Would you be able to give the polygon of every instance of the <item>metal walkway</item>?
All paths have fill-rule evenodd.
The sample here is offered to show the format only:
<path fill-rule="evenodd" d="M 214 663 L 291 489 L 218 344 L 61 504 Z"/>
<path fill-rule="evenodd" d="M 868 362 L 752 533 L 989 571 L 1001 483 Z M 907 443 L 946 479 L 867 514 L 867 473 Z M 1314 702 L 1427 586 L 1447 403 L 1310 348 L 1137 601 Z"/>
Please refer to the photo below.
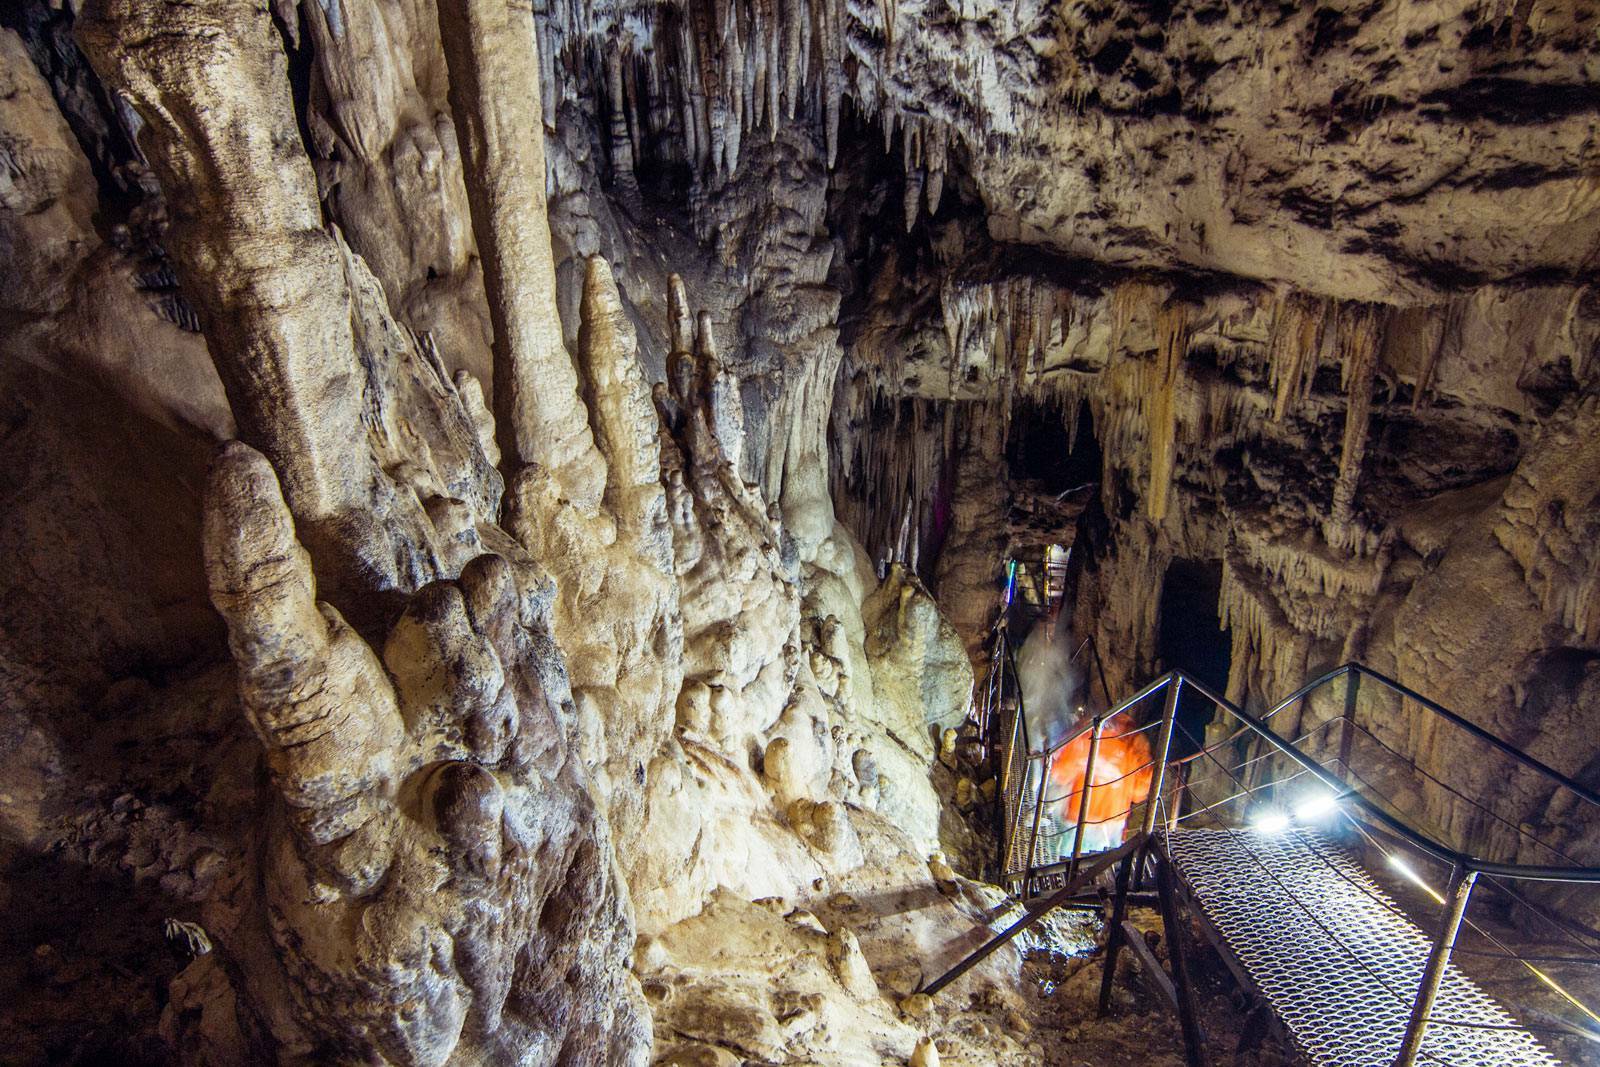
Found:
<path fill-rule="evenodd" d="M 1046 750 L 1030 751 L 1023 733 L 998 754 L 1002 881 L 1032 902 L 1023 918 L 925 988 L 933 995 L 1056 906 L 1108 911 L 1100 1013 L 1109 1011 L 1117 959 L 1124 948 L 1179 1017 L 1190 1067 L 1206 1063 L 1206 1041 L 1188 969 L 1183 905 L 1196 918 L 1265 1021 L 1311 1067 L 1551 1067 L 1594 1060 L 1600 1041 L 1600 1009 L 1592 1006 L 1600 972 L 1600 931 L 1586 925 L 1600 910 L 1600 898 L 1573 893 L 1600 890 L 1600 868 L 1588 843 L 1600 841 L 1600 795 L 1472 722 L 1368 667 L 1348 663 L 1310 682 L 1256 716 L 1180 671 L 1169 672 Z M 1128 837 L 1109 853 L 1085 849 L 1092 792 L 1147 769 L 1153 778 L 1121 814 Z M 1157 731 L 1145 766 L 1104 781 L 1095 762 L 1107 738 Z M 1414 920 L 1362 865 L 1383 862 L 1431 896 L 1441 910 Z M 1078 737 L 1086 738 L 1083 770 L 1060 796 L 1034 786 Z M 1170 965 L 1162 966 L 1129 919 L 1129 907 L 1158 902 Z M 1201 738 L 1178 720 L 1179 695 L 1191 689 L 1210 703 L 1215 715 Z M 1016 673 L 1001 629 L 988 697 L 1001 710 Z M 1466 815 L 1450 833 L 1439 828 L 1428 795 L 1455 802 Z M 1495 983 L 1493 996 L 1451 961 L 1456 952 L 1473 955 L 1472 969 Z M 1393 746 L 1406 724 L 1417 724 L 1426 744 L 1408 753 Z M 1530 823 L 1530 806 L 1559 815 L 1562 826 Z M 1495 914 L 1469 915 L 1475 885 Z M 1116 889 L 1096 883 L 1116 864 Z M 1515 907 L 1522 927 L 1497 921 Z M 1365 842 L 1359 855 L 1339 842 Z M 1046 849 L 1054 837 L 1071 847 Z"/>
<path fill-rule="evenodd" d="M 1251 987 L 1269 1005 L 1299 1053 L 1315 1067 L 1363 1067 L 1391 1063 L 1399 1053 L 1433 943 L 1347 852 L 1312 830 L 1267 834 L 1250 830 L 1175 830 L 1166 835 L 1166 848 L 1181 887 L 1240 983 Z M 1422 1043 L 1419 1060 L 1463 1067 L 1556 1067 L 1558 1061 L 1504 1009 L 1454 965 L 1447 965 Z"/>

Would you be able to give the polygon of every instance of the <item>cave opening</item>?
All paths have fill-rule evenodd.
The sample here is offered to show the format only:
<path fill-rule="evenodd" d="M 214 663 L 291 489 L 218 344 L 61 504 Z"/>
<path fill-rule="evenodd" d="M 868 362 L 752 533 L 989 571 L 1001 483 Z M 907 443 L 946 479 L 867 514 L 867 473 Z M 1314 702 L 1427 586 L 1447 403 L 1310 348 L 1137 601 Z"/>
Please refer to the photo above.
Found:
<path fill-rule="evenodd" d="M 1218 609 L 1222 579 L 1221 561 L 1178 559 L 1172 560 L 1164 577 L 1160 596 L 1157 653 L 1162 669 L 1181 669 L 1218 693 L 1225 692 L 1231 667 L 1231 631 L 1218 625 Z M 1185 755 L 1197 750 L 1214 713 L 1212 703 L 1196 691 L 1186 689 L 1181 696 L 1178 712 L 1179 729 L 1173 736 L 1174 755 Z"/>
<path fill-rule="evenodd" d="M 1035 483 L 1032 488 L 1041 493 L 1064 496 L 1097 483 L 1102 468 L 1103 454 L 1096 433 L 1092 414 L 1087 409 L 1080 411 L 1075 428 L 1056 406 L 1024 401 L 1014 407 L 1011 433 L 1007 449 L 1007 466 L 1014 480 Z"/>

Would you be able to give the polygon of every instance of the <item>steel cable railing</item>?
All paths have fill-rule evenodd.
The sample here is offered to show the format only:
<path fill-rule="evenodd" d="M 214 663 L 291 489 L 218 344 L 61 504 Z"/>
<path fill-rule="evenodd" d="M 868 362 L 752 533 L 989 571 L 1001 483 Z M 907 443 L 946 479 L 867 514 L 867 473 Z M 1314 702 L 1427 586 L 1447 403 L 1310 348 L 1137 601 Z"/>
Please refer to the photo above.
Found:
<path fill-rule="evenodd" d="M 1457 872 L 1466 871 L 1469 875 L 1457 922 L 1464 920 L 1469 928 L 1487 938 L 1503 951 L 1499 955 L 1510 957 L 1520 964 L 1541 983 L 1584 1014 L 1590 1022 L 1600 1023 L 1600 1016 L 1548 974 L 1535 966 L 1540 960 L 1530 958 L 1529 953 L 1513 953 L 1504 943 L 1465 917 L 1466 894 L 1470 893 L 1473 878 L 1480 872 L 1487 873 L 1498 887 L 1503 886 L 1506 879 L 1529 878 L 1546 881 L 1594 882 L 1593 869 L 1576 866 L 1561 868 L 1529 865 L 1491 864 L 1473 857 L 1464 857 L 1465 862 L 1458 860 L 1454 867 Z M 1559 788 L 1570 788 L 1579 798 L 1592 805 L 1595 799 L 1589 791 L 1535 760 L 1507 748 L 1502 742 L 1493 747 L 1512 756 L 1520 765 L 1554 781 Z M 1556 1017 L 1560 1027 L 1553 1031 L 1548 1028 L 1543 1029 L 1592 1041 L 1596 1040 L 1596 1031 L 1583 1024 L 1574 1027 L 1570 1021 Z M 1472 808 L 1501 822 L 1505 821 L 1494 811 L 1468 797 L 1463 797 Z M 1425 847 L 1431 842 L 1419 842 L 1414 834 L 1400 833 L 1399 837 L 1413 847 L 1424 846 L 1423 851 L 1437 854 L 1438 850 Z M 1427 1024 L 1425 998 L 1419 998 L 1418 1006 L 1417 1033 Z M 1534 835 L 1525 834 L 1530 840 L 1534 840 L 1548 851 L 1571 860 L 1570 856 Z M 1352 774 L 1374 793 L 1376 801 L 1393 804 L 1381 792 L 1356 774 Z M 1532 911 L 1554 927 L 1561 926 L 1535 905 Z M 1417 697 L 1423 707 L 1438 711 L 1438 705 Z M 1377 677 L 1387 685 L 1387 680 L 1363 668 L 1359 673 L 1369 677 Z M 1351 821 L 1370 840 L 1371 836 L 1352 816 Z M 1442 904 L 1444 898 L 1429 887 L 1428 893 Z M 1360 723 L 1350 719 L 1351 725 L 1364 732 L 1370 734 Z M 1373 802 L 1366 798 L 1360 798 L 1363 807 L 1371 808 Z M 1444 711 L 1444 716 L 1453 722 L 1460 722 L 1459 718 Z M 1574 939 L 1569 939 L 1582 952 L 1586 946 Z M 1448 961 L 1450 953 L 1448 949 L 1441 958 L 1441 963 Z M 1384 830 L 1394 832 L 1396 826 L 1380 826 Z M 1482 730 L 1467 731 L 1474 736 L 1482 735 Z M 1407 698 L 1416 696 L 1413 692 L 1406 690 Z M 1393 750 L 1384 744 L 1384 748 L 1393 755 Z M 1406 761 L 1408 767 L 1414 767 L 1413 763 Z M 1435 781 L 1439 781 L 1436 776 L 1428 775 Z M 1412 879 L 1423 885 L 1413 874 Z M 1542 1011 L 1538 1013 L 1548 1017 L 1548 1013 Z M 1455 938 L 1452 933 L 1451 948 Z M 1346 767 L 1347 774 L 1353 769 Z M 1519 895 L 1517 899 L 1527 900 Z M 1381 824 L 1386 820 L 1377 820 Z"/>
<path fill-rule="evenodd" d="M 1412 923 L 1412 917 L 1391 901 L 1373 892 L 1370 888 L 1348 875 L 1312 840 L 1307 840 L 1307 848 L 1327 870 L 1384 910 L 1408 924 Z M 1565 1024 L 1557 1027 L 1546 1027 L 1534 1025 L 1509 1026 L 1430 1018 L 1430 1024 L 1479 1029 L 1521 1030 L 1579 1038 L 1592 1042 L 1600 1042 L 1600 1034 Z M 1469 919 L 1465 919 L 1466 924 L 1475 932 L 1498 946 L 1502 951 L 1494 954 L 1454 946 L 1452 951 L 1495 958 L 1525 965 L 1541 961 L 1512 951 L 1504 943 Z M 1212 758 L 1242 792 L 1234 794 L 1229 800 L 1252 795 L 1264 786 L 1248 787 L 1233 771 Z M 1361 824 L 1352 818 L 1351 824 L 1388 858 L 1391 854 L 1375 841 Z M 1287 885 L 1274 877 L 1274 882 L 1300 907 L 1310 910 Z M 1355 958 L 1354 949 L 1346 945 L 1313 916 L 1319 927 Z M 1403 1005 L 1410 1002 L 1374 973 L 1375 978 Z M 1271 789 L 1301 776 L 1303 770 L 1271 784 Z M 1218 825 L 1237 840 L 1244 841 L 1232 828 L 1218 820 Z M 1600 964 L 1600 956 L 1575 959 L 1588 964 Z M 1215 807 L 1200 799 L 1209 814 L 1216 815 Z M 1241 847 L 1260 863 L 1246 841 Z M 1181 723 L 1178 728 L 1181 732 L 1188 733 Z M 1347 817 L 1348 813 L 1340 812 Z"/>
<path fill-rule="evenodd" d="M 1369 740 L 1380 750 L 1425 780 L 1486 815 L 1519 836 L 1533 843 L 1574 866 L 1582 866 L 1581 862 L 1569 854 L 1544 841 L 1520 825 L 1506 818 L 1461 790 L 1450 785 L 1386 743 L 1369 728 L 1354 720 L 1349 720 L 1349 726 L 1360 736 Z M 1329 719 L 1328 722 L 1340 722 L 1345 720 Z"/>
<path fill-rule="evenodd" d="M 1172 671 L 1038 752 L 1028 751 L 1018 763 L 1038 784 L 1026 808 L 1014 802 L 1004 816 L 1013 836 L 1026 842 L 1025 861 L 1019 873 L 1025 885 L 1039 863 L 1041 842 L 1058 842 L 1072 831 L 1074 844 L 1067 877 L 1077 865 L 1086 828 L 1128 822 L 1142 805 L 1146 831 L 1153 830 L 1158 817 L 1170 829 L 1203 814 L 1231 831 L 1219 810 L 1246 798 L 1273 795 L 1297 780 L 1309 778 L 1340 798 L 1342 814 L 1370 841 L 1369 827 L 1452 869 L 1452 891 L 1461 897 L 1453 922 L 1449 913 L 1415 1001 L 1400 1063 L 1420 1057 L 1421 1035 L 1431 1021 L 1432 1000 L 1462 923 L 1500 951 L 1460 947 L 1463 955 L 1516 962 L 1597 1023 L 1600 1017 L 1535 964 L 1588 966 L 1600 961 L 1566 926 L 1507 884 L 1512 881 L 1600 883 L 1600 868 L 1582 866 L 1574 856 L 1455 787 L 1395 749 L 1356 717 L 1359 686 L 1366 679 L 1386 698 L 1409 702 L 1517 764 L 1518 772 L 1533 772 L 1552 792 L 1566 790 L 1590 808 L 1600 809 L 1600 795 L 1396 681 L 1357 664 L 1347 664 L 1308 682 L 1258 716 L 1252 716 L 1182 672 Z M 1396 765 L 1376 775 L 1413 799 L 1431 786 L 1456 799 L 1484 820 L 1478 828 L 1498 826 L 1566 864 L 1503 863 L 1464 844 L 1457 846 L 1351 765 L 1358 744 L 1365 753 L 1378 753 Z M 1570 956 L 1518 952 L 1464 916 L 1468 897 L 1479 875 L 1557 931 L 1582 955 Z M 1102 781 L 1093 775 L 1097 744 L 1113 718 L 1134 713 L 1143 702 L 1165 690 L 1166 704 L 1162 717 L 1120 737 L 1161 729 L 1161 739 L 1146 762 Z M 1191 687 L 1213 706 L 1215 716 L 1232 716 L 1240 725 L 1209 745 L 1176 721 L 1178 694 Z M 1088 818 L 1089 793 L 1148 772 L 1154 777 L 1148 793 L 1112 816 Z M 1064 748 L 1087 735 L 1091 737 L 1082 777 L 1075 788 L 1053 795 L 1048 788 L 1050 770 Z M 1183 799 L 1192 798 L 1203 810 L 1182 815 L 1177 789 L 1170 798 L 1163 787 L 1169 771 L 1180 772 L 1204 759 L 1218 768 L 1183 784 Z M 1306 719 L 1341 678 L 1345 682 L 1344 711 L 1306 726 Z M 1076 824 L 1040 827 L 1044 809 L 1078 802 Z M 1290 707 L 1297 707 L 1301 728 L 1291 741 L 1267 725 Z M 1229 766 L 1217 755 L 1240 741 L 1264 749 Z M 1238 790 L 1212 805 L 1201 793 L 1208 785 L 1229 779 Z M 1594 1032 L 1555 1016 L 1560 1026 L 1543 1030 L 1592 1041 Z M 1310 745 L 1331 747 L 1333 724 L 1339 724 L 1337 756 L 1316 760 L 1303 750 Z M 1271 760 L 1282 757 L 1299 766 L 1286 776 L 1268 777 Z M 1174 733 L 1194 750 L 1172 759 Z M 1031 815 L 1031 832 L 1020 832 L 1024 813 Z M 1385 908 L 1410 920 L 1390 903 Z"/>
<path fill-rule="evenodd" d="M 1342 951 L 1376 983 L 1402 1005 L 1407 1003 L 1406 998 L 1392 987 L 1382 973 L 1375 969 L 1329 927 L 1311 906 L 1302 901 L 1248 845 L 1244 844 L 1242 848 L 1244 852 L 1267 878 L 1280 889 L 1289 900 L 1337 947 Z M 1220 828 L 1236 841 L 1242 841 L 1242 836 L 1233 828 L 1217 817 L 1218 813 L 1201 798 L 1200 804 L 1217 823 Z M 1423 1051 L 1420 1058 L 1449 1067 L 1454 1067 L 1448 1061 Z"/>

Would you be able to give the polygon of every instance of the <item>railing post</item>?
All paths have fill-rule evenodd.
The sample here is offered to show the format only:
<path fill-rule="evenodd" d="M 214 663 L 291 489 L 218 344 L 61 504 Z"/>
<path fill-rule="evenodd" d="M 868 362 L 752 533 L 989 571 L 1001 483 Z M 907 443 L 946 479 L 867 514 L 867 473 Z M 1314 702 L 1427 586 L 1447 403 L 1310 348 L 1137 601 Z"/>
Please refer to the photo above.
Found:
<path fill-rule="evenodd" d="M 1009 744 L 1003 751 L 996 766 L 995 822 L 997 854 L 997 879 L 1003 879 L 1008 872 L 1010 856 L 1010 841 L 1013 835 L 1013 828 L 1015 815 L 1008 787 L 1012 752 Z M 1011 742 L 1015 742 L 1015 729 L 1011 733 Z"/>
<path fill-rule="evenodd" d="M 1182 676 L 1174 673 L 1170 678 L 1156 750 L 1153 756 L 1152 780 L 1146 803 L 1146 809 L 1142 831 L 1148 837 L 1153 835 L 1157 818 L 1158 803 L 1164 784 L 1178 704 L 1183 682 Z"/>
<path fill-rule="evenodd" d="M 1124 936 L 1122 925 L 1126 917 L 1128 896 L 1133 868 L 1140 860 L 1143 850 L 1136 850 L 1123 860 L 1118 869 L 1111 919 L 1107 927 L 1107 947 L 1097 1009 L 1098 1018 L 1104 1018 L 1109 1013 L 1116 967 Z"/>
<path fill-rule="evenodd" d="M 1197 1013 L 1193 989 L 1187 965 L 1182 919 L 1179 914 L 1176 890 L 1170 855 L 1159 845 L 1154 849 L 1157 853 L 1156 873 L 1159 900 L 1178 1010 L 1180 1026 L 1184 1039 L 1187 1067 L 1205 1067 L 1204 1040 Z"/>
<path fill-rule="evenodd" d="M 1180 817 L 1182 804 L 1187 781 L 1187 764 L 1179 764 L 1173 772 L 1175 778 L 1170 800 L 1167 805 L 1167 815 L 1165 828 L 1169 833 L 1176 828 Z"/>
<path fill-rule="evenodd" d="M 1361 676 L 1358 671 L 1352 670 L 1348 672 L 1342 723 L 1340 729 L 1339 760 L 1341 780 L 1348 784 L 1350 775 L 1349 760 Z"/>
<path fill-rule="evenodd" d="M 1069 879 L 1075 873 L 1078 861 L 1081 855 L 1090 803 L 1090 788 L 1092 783 L 1105 720 L 1099 716 L 1095 716 L 1092 721 L 1089 746 L 1081 789 L 1074 839 L 1068 870 Z"/>
<path fill-rule="evenodd" d="M 1400 1049 L 1393 1063 L 1393 1067 L 1413 1067 L 1418 1058 L 1424 1036 L 1460 926 L 1478 873 L 1457 862 L 1452 871 L 1440 927 L 1427 962 Z"/>
<path fill-rule="evenodd" d="M 1021 739 L 1026 745 L 1021 704 L 1010 720 L 1008 736 L 996 768 L 996 789 L 999 878 L 1003 880 L 1008 873 L 1011 862 L 1011 849 L 1020 812 L 1013 809 L 1012 794 L 1012 774 L 1017 744 Z M 995 670 L 998 674 L 993 697 L 996 715 L 1005 711 L 1004 673 L 1007 659 L 1006 655 L 1007 631 L 1003 626 L 997 633 L 995 647 Z"/>
<path fill-rule="evenodd" d="M 1037 859 L 1037 846 L 1039 830 L 1046 795 L 1049 785 L 1048 768 L 1053 749 L 1048 751 L 1040 757 L 1036 801 L 1026 859 L 1024 865 L 1024 895 L 1027 883 Z"/>

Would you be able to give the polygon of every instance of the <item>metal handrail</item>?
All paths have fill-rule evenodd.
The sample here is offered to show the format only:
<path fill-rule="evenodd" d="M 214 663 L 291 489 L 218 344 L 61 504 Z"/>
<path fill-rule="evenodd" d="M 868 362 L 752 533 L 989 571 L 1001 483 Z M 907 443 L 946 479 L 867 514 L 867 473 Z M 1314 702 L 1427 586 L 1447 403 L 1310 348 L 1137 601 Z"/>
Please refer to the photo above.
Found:
<path fill-rule="evenodd" d="M 1168 772 L 1205 754 L 1222 766 L 1214 752 L 1253 732 L 1266 743 L 1268 753 L 1281 753 L 1301 767 L 1292 777 L 1310 775 L 1346 805 L 1344 813 L 1360 826 L 1362 822 L 1378 827 L 1413 848 L 1444 862 L 1452 872 L 1443 910 L 1393 1067 L 1415 1067 L 1474 883 L 1481 873 L 1507 879 L 1600 884 L 1600 868 L 1498 863 L 1445 844 L 1401 815 L 1390 813 L 1387 797 L 1370 799 L 1297 747 L 1302 741 L 1339 717 L 1332 717 L 1294 741 L 1275 733 L 1268 720 L 1342 677 L 1347 679 L 1339 761 L 1349 775 L 1347 744 L 1353 728 L 1361 728 L 1356 719 L 1358 685 L 1363 675 L 1402 699 L 1411 700 L 1553 784 L 1569 790 L 1594 807 L 1600 807 L 1600 795 L 1501 738 L 1376 671 L 1348 662 L 1306 683 L 1258 717 L 1247 712 L 1179 668 L 1170 671 L 1040 753 L 1027 753 L 1022 765 L 1031 773 L 1032 760 L 1052 761 L 1063 748 L 1089 732 L 1091 739 L 1083 774 L 1071 860 L 1067 869 L 1067 885 L 1016 926 L 1030 923 L 1106 868 L 1107 856 L 1123 856 L 1114 899 L 1100 1003 L 1100 1012 L 1106 1011 L 1121 927 L 1140 843 L 1157 851 L 1164 924 L 1171 939 L 1176 1001 L 1191 1065 L 1201 1062 L 1201 1038 L 1195 1024 L 1192 996 L 1185 991 L 1170 884 L 1170 857 L 1161 856 L 1167 839 L 1156 827 Z M 1098 748 L 1105 723 L 1165 689 L 1160 735 L 1149 761 L 1136 770 L 1152 769 L 1152 781 L 1144 802 L 1142 825 L 1129 841 L 1080 872 L 1079 865 Z M 1179 760 L 1170 758 L 1179 702 L 1183 687 L 1190 686 L 1241 724 L 1239 729 Z M 929 988 L 935 992 L 1016 933 L 1013 928 L 978 951 Z M 1047 792 L 1047 763 L 1042 763 L 1026 875 L 1032 868 L 1038 837 L 1038 823 Z M 1534 975 L 1571 1000 L 1558 984 L 1524 961 Z M 1006 829 L 1010 841 L 1022 816 L 1020 804 Z M 1247 793 L 1279 784 L 1249 786 L 1235 779 Z M 1168 830 L 1178 811 L 1170 809 Z"/>
<path fill-rule="evenodd" d="M 1392 679 L 1359 663 L 1348 663 L 1337 669 L 1329 675 L 1347 671 L 1369 677 L 1406 698 L 1418 702 L 1431 711 L 1534 771 L 1553 780 L 1594 807 L 1600 807 L 1600 794 L 1580 784 L 1501 738 Z"/>
<path fill-rule="evenodd" d="M 1600 883 L 1600 867 L 1570 867 L 1500 863 L 1449 847 L 1363 797 L 1271 729 L 1266 721 L 1314 691 L 1345 675 L 1363 675 L 1405 698 L 1415 700 L 1425 708 L 1595 806 L 1600 808 L 1600 796 L 1502 739 L 1376 671 L 1355 663 L 1346 663 L 1303 685 L 1259 717 L 1249 714 L 1181 669 L 1170 670 L 1101 716 L 1097 716 L 1049 748 L 1027 756 L 1028 761 L 1049 757 L 1095 727 L 1128 710 L 1173 683 L 1192 687 L 1283 754 L 1297 762 L 1308 773 L 1409 844 L 1454 868 L 1458 865 L 1472 871 L 1520 880 Z M 1232 741 L 1238 733 L 1175 762 L 1154 759 L 1149 763 L 1185 763 Z M 1149 802 L 1153 803 L 1159 787 L 1153 782 Z"/>
<path fill-rule="evenodd" d="M 1226 710 L 1282 752 L 1302 765 L 1307 771 L 1417 848 L 1453 865 L 1459 863 L 1469 870 L 1522 880 L 1600 882 L 1600 868 L 1587 868 L 1497 863 L 1444 845 L 1373 804 L 1359 794 L 1348 791 L 1345 784 L 1260 721 L 1211 691 L 1203 684 L 1184 675 L 1184 683 L 1193 686 L 1214 703 Z M 1575 783 L 1478 727 L 1473 726 L 1472 732 L 1494 741 L 1496 748 L 1523 756 L 1526 765 L 1571 788 Z M 1348 672 L 1360 672 L 1407 695 L 1411 693 L 1383 676 L 1354 664 L 1329 673 L 1324 681 Z M 1429 701 L 1423 705 L 1437 711 L 1453 722 L 1473 725 Z M 1310 691 L 1303 688 L 1295 699 Z M 1581 795 L 1589 792 L 1577 786 Z"/>

